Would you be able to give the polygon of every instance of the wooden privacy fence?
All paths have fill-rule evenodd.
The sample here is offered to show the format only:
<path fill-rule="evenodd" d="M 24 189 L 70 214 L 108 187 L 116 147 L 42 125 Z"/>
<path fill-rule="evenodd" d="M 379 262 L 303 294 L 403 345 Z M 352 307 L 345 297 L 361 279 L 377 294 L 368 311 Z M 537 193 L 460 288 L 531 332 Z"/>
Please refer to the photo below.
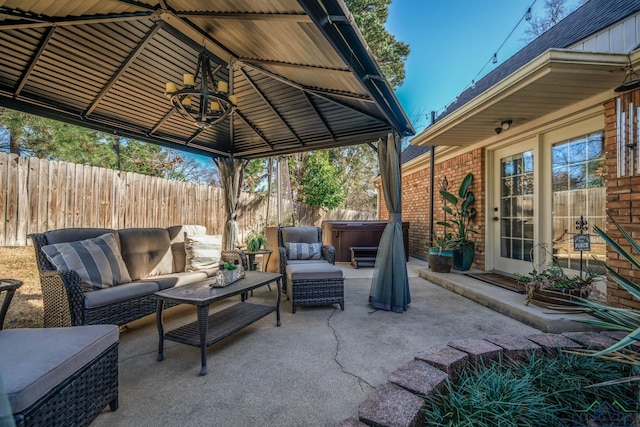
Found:
<path fill-rule="evenodd" d="M 30 243 L 26 237 L 30 233 L 72 227 L 99 227 L 116 229 L 138 227 L 166 227 L 179 224 L 197 224 L 206 226 L 208 234 L 222 234 L 225 218 L 223 189 L 89 166 L 0 153 L 0 246 L 23 246 Z M 241 195 L 238 216 L 238 225 L 242 237 L 266 217 L 266 197 L 258 197 L 248 194 Z M 324 219 L 374 219 L 372 214 L 343 210 L 337 210 L 315 215 L 312 220 L 318 225 Z M 276 209 L 272 199 L 271 210 Z"/>

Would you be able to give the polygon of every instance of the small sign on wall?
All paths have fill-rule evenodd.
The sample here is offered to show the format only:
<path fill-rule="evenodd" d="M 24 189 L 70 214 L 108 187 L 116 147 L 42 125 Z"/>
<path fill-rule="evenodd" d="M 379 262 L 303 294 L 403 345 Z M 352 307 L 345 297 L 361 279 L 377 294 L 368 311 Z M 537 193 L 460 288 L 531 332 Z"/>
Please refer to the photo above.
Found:
<path fill-rule="evenodd" d="M 577 251 L 590 251 L 590 235 L 588 234 L 579 234 L 573 236 L 574 250 Z"/>

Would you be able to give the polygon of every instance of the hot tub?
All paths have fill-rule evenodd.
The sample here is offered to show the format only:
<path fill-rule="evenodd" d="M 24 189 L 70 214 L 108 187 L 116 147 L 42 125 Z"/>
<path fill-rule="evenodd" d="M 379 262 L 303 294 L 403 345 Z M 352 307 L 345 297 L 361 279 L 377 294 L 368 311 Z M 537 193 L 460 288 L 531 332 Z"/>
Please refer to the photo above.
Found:
<path fill-rule="evenodd" d="M 382 234 L 388 221 L 347 221 L 329 220 L 322 223 L 322 228 L 323 244 L 334 246 L 336 251 L 336 262 L 351 262 L 351 257 L 350 247 L 356 246 L 365 247 L 378 246 Z M 408 244 L 409 222 L 403 222 L 402 225 L 404 246 L 407 262 L 409 257 Z"/>

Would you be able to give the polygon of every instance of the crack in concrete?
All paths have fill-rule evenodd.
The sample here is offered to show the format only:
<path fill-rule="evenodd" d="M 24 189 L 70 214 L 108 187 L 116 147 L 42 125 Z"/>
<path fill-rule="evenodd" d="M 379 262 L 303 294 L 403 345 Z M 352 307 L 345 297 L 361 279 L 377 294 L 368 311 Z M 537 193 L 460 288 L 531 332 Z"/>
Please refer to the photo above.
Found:
<path fill-rule="evenodd" d="M 338 356 L 340 351 L 340 340 L 338 336 L 337 330 L 331 325 L 331 319 L 338 310 L 334 309 L 329 317 L 328 316 L 327 323 L 328 327 L 332 330 L 336 343 L 336 347 L 333 358 L 336 364 L 341 368 L 342 372 L 355 378 L 358 380 L 358 383 L 363 391 L 364 391 L 363 383 L 372 389 L 375 389 L 375 387 L 363 378 L 359 376 L 354 373 L 347 370 L 342 363 L 338 360 Z"/>

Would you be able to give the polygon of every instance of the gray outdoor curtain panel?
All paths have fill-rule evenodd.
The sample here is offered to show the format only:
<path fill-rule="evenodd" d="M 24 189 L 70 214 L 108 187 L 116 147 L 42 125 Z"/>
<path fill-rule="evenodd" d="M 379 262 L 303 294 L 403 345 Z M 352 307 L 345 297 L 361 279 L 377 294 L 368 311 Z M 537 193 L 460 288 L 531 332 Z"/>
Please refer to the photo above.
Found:
<path fill-rule="evenodd" d="M 223 236 L 223 247 L 227 250 L 233 250 L 239 243 L 239 233 L 236 221 L 237 213 L 237 208 L 240 195 L 246 161 L 231 157 L 219 157 L 214 160 L 220 172 L 222 184 L 225 194 L 225 201 L 226 221 Z"/>
<path fill-rule="evenodd" d="M 400 160 L 401 137 L 394 133 L 387 136 L 386 140 L 380 140 L 377 147 L 381 179 L 386 204 L 389 214 L 389 220 L 380 239 L 373 275 L 369 300 L 372 307 L 379 309 L 401 312 L 406 311 L 411 301 L 403 240 L 401 206 L 401 183 Z"/>

